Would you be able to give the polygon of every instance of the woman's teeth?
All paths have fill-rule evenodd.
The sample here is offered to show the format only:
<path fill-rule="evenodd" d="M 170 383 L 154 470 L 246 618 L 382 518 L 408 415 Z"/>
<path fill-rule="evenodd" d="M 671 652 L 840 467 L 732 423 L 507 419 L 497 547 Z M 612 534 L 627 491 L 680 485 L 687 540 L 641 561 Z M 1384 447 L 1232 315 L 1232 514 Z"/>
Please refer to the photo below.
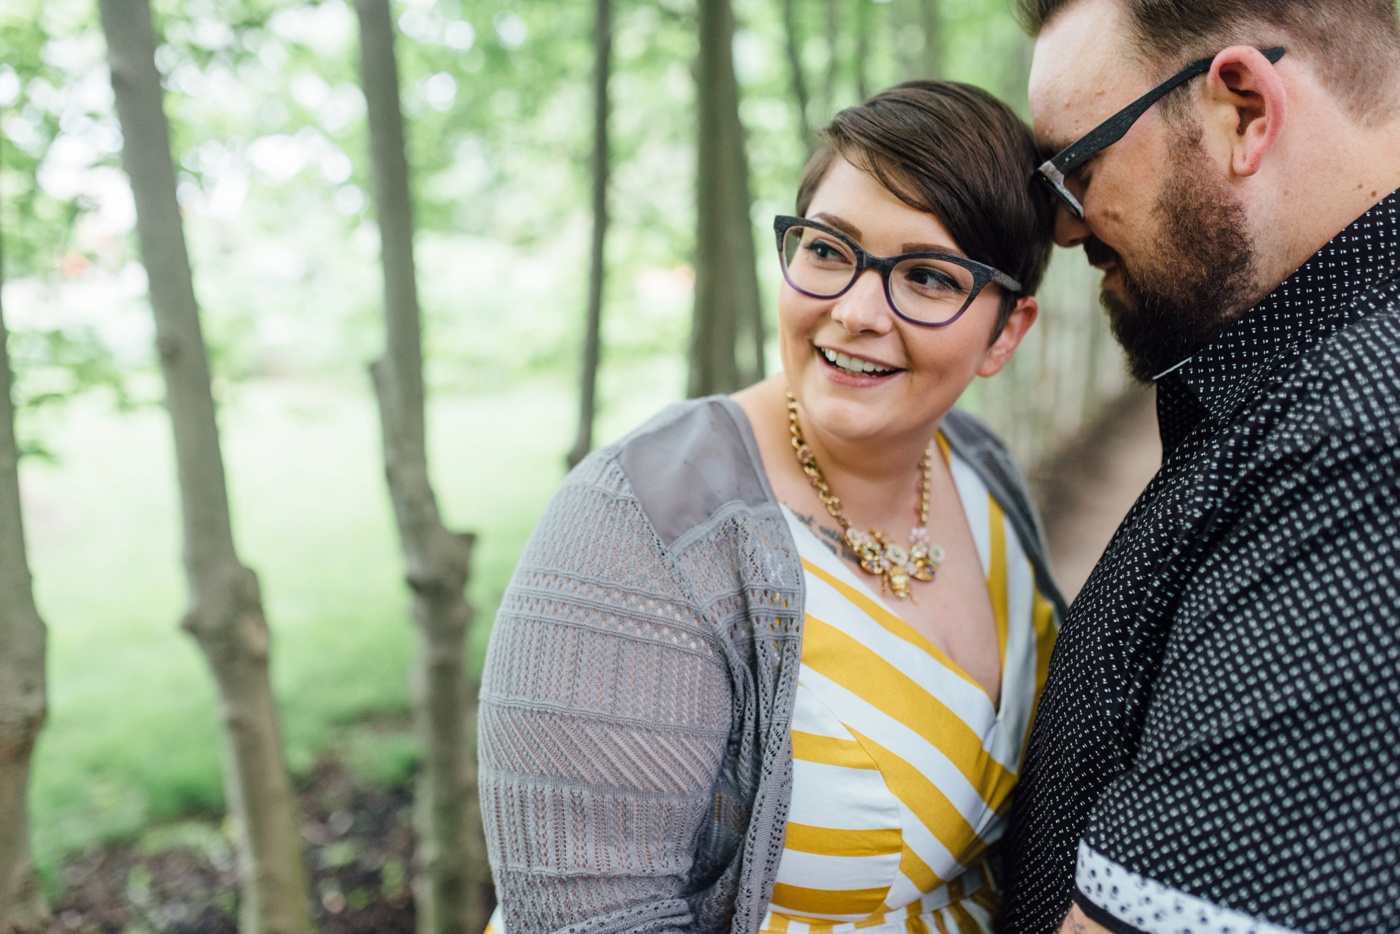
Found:
<path fill-rule="evenodd" d="M 818 349 L 828 363 L 848 374 L 860 376 L 867 375 L 884 375 L 895 372 L 895 369 L 880 366 L 871 362 L 853 358 L 841 353 L 823 348 Z"/>

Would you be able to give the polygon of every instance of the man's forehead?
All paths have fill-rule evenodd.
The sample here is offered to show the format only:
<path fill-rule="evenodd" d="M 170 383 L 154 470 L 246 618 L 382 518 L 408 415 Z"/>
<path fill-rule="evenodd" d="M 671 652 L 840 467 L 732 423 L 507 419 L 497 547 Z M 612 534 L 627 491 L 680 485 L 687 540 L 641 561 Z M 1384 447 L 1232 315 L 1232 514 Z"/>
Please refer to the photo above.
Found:
<path fill-rule="evenodd" d="M 1099 124 L 1135 95 L 1124 92 L 1135 87 L 1138 66 L 1128 54 L 1127 20 L 1120 5 L 1112 0 L 1080 0 L 1066 8 L 1046 24 L 1036 42 L 1029 82 L 1029 96 L 1036 138 L 1043 149 L 1059 151 Z"/>

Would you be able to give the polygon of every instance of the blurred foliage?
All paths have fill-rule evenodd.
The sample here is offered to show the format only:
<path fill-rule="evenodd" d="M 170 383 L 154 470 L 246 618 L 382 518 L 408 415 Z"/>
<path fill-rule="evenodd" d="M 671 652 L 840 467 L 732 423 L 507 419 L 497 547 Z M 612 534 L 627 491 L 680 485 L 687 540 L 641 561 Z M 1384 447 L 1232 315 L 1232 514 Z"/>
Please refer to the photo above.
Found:
<path fill-rule="evenodd" d="M 15 384 L 13 395 L 17 410 L 29 410 L 67 400 L 79 393 L 99 387 L 109 389 L 118 410 L 128 410 L 134 406 L 127 382 L 111 351 L 90 327 L 73 331 L 55 330 L 26 331 L 11 335 L 9 347 L 12 367 L 24 377 Z M 43 446 L 40 440 L 24 437 L 20 454 L 52 459 L 52 452 Z"/>
<path fill-rule="evenodd" d="M 380 344 L 377 234 L 369 220 L 369 165 L 353 11 L 344 0 L 154 0 L 162 73 L 197 288 L 216 372 L 222 380 L 291 375 L 358 378 Z M 571 0 L 402 0 L 395 7 L 415 198 L 430 377 L 438 385 L 476 391 L 574 369 L 582 318 L 587 239 L 591 9 Z M 10 0 L 0 16 L 0 86 L 3 205 L 0 220 L 11 279 L 35 278 L 56 283 L 117 277 L 137 258 L 100 33 L 86 0 Z M 689 269 L 694 217 L 694 0 L 620 0 L 615 14 L 613 214 L 604 336 L 608 366 L 681 351 L 689 326 Z M 870 89 L 910 76 L 925 43 L 917 0 L 801 0 L 794 19 L 811 95 L 808 118 L 817 126 Z M 789 208 L 806 151 L 794 109 L 779 0 L 740 8 L 736 53 L 749 146 L 759 267 L 770 284 L 767 217 Z M 944 57 L 955 76 L 1023 96 L 1026 44 L 1006 9 L 969 0 L 943 0 Z M 151 369 L 151 357 L 123 346 L 114 359 L 129 370 Z M 15 316 L 15 330 L 42 327 L 43 312 L 30 308 Z M 140 300 L 139 289 L 116 290 L 123 300 Z"/>
<path fill-rule="evenodd" d="M 72 5 L 18 2 L 7 4 L 0 14 L 0 47 L 6 51 L 0 63 L 0 192 L 0 229 L 5 235 L 5 256 L 11 277 L 57 268 L 64 252 L 70 247 L 77 218 L 90 206 L 83 196 L 52 179 L 48 185 L 40 184 L 45 163 L 60 136 L 69 139 L 86 138 L 85 145 L 97 149 L 88 156 L 93 165 L 113 156 L 120 141 L 93 131 L 103 120 L 96 106 L 84 106 L 71 91 L 79 77 L 74 69 L 85 24 L 73 14 Z"/>
<path fill-rule="evenodd" d="M 276 685 L 292 767 L 306 769 L 340 724 L 401 706 L 410 645 L 364 364 L 381 352 L 383 307 L 354 13 L 346 0 L 153 0 L 186 234 L 216 383 L 238 536 L 260 571 L 277 637 Z M 47 437 L 65 463 L 27 474 L 26 499 L 38 597 L 51 621 L 52 716 L 35 757 L 35 846 L 49 872 L 62 854 L 193 809 L 217 810 L 222 797 L 211 688 L 192 648 L 174 624 L 181 606 L 168 427 L 155 411 L 116 420 L 98 399 L 59 409 L 52 403 L 92 390 L 125 407 L 159 399 L 151 320 L 100 31 L 90 0 L 5 0 L 0 9 L 0 231 L 4 241 L 4 299 L 28 447 Z M 396 0 L 402 90 L 419 232 L 416 243 L 429 379 L 434 476 L 448 524 L 482 532 L 471 598 L 488 619 L 572 438 L 572 388 L 584 318 L 589 222 L 591 9 L 577 0 Z M 682 391 L 691 301 L 694 212 L 696 0 L 615 0 L 612 191 L 599 437 L 610 441 Z M 919 0 L 796 0 L 794 23 L 813 127 L 869 92 L 918 74 L 927 42 L 937 40 L 947 76 L 992 88 L 1023 110 L 1029 50 L 1004 1 L 942 0 L 941 36 L 924 35 Z M 1035 331 L 1007 374 L 969 393 L 970 404 L 992 413 L 1023 454 L 1065 435 L 1118 374 L 1116 355 L 1083 352 L 1105 343 L 1084 277 L 1050 277 Z M 758 268 L 768 297 L 779 287 L 768 220 L 790 210 L 807 149 L 793 99 L 780 0 L 739 4 L 735 56 L 748 143 Z M 412 768 L 408 747 L 373 750 L 386 777 Z M 479 663 L 486 626 L 474 629 L 473 659 Z"/>

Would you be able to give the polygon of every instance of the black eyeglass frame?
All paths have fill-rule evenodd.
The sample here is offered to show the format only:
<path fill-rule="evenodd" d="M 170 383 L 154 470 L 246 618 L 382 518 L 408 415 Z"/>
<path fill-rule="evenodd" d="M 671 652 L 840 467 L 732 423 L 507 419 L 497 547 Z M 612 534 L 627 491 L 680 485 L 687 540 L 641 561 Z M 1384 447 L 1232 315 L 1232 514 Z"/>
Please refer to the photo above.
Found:
<path fill-rule="evenodd" d="M 779 215 L 773 221 L 782 272 L 787 284 L 800 294 L 819 299 L 835 299 L 850 290 L 866 269 L 877 269 L 881 275 L 885 297 L 890 308 L 900 319 L 918 327 L 939 328 L 950 326 L 962 316 L 989 283 L 995 283 L 1014 295 L 1019 295 L 1021 285 L 1017 280 L 995 268 L 960 255 L 937 252 L 917 252 L 879 258 L 865 250 L 847 235 L 825 224 L 807 218 Z M 935 259 L 961 266 L 973 274 L 974 282 L 964 303 L 954 315 L 941 322 L 922 321 L 907 315 L 898 308 L 891 293 L 890 275 L 899 264 L 910 259 Z M 819 230 L 836 238 L 850 248 L 856 258 L 856 265 L 849 282 L 842 289 L 830 294 L 820 294 L 798 286 L 789 275 L 784 246 L 785 235 L 793 226 Z"/>
<path fill-rule="evenodd" d="M 1191 63 L 1181 70 L 1116 113 L 1041 165 L 1036 171 L 1035 175 L 1051 188 L 1077 218 L 1084 218 L 1084 208 L 1076 196 L 1068 190 L 1065 183 L 1068 175 L 1085 162 L 1122 138 L 1136 121 L 1154 104 L 1174 89 L 1209 70 L 1216 56 L 1212 56 Z M 1259 51 L 1272 63 L 1277 63 L 1285 54 L 1285 47 L 1272 47 Z"/>

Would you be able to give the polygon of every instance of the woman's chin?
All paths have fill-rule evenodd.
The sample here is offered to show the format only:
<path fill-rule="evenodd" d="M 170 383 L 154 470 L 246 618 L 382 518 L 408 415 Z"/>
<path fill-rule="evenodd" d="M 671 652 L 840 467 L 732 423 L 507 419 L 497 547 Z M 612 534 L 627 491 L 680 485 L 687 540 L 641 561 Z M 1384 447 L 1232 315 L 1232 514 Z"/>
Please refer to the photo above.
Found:
<path fill-rule="evenodd" d="M 891 421 L 899 419 L 901 406 L 889 400 L 881 401 L 871 387 L 860 387 L 859 391 L 836 381 L 823 379 L 823 383 L 807 393 L 801 399 L 804 424 L 810 424 L 812 430 L 829 443 L 838 439 L 848 443 L 860 442 L 877 443 L 889 433 Z"/>

